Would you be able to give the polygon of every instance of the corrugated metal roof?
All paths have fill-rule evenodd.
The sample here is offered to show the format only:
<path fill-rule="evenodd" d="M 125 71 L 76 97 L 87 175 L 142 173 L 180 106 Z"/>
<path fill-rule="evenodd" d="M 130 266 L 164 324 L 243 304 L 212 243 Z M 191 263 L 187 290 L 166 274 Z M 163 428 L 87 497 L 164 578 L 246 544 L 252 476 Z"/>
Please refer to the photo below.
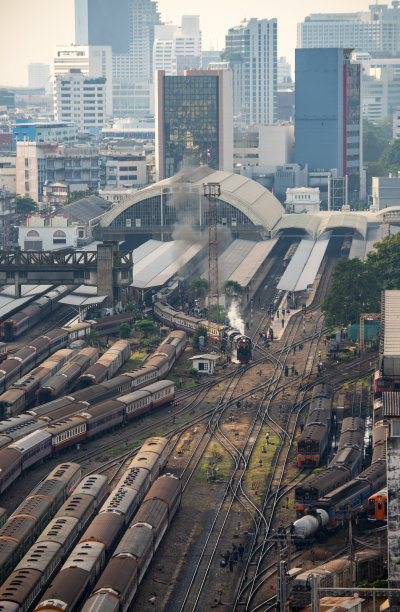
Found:
<path fill-rule="evenodd" d="M 384 416 L 389 417 L 400 417 L 400 393 L 396 392 L 382 392 L 383 406 Z"/>
<path fill-rule="evenodd" d="M 91 220 L 104 214 L 105 212 L 110 206 L 109 202 L 95 195 L 91 195 L 69 204 L 63 206 L 63 212 L 70 220 L 87 223 Z"/>
<path fill-rule="evenodd" d="M 400 358 L 400 291 L 396 290 L 385 290 L 384 295 L 384 357 L 390 356 Z"/>
<path fill-rule="evenodd" d="M 203 245 L 197 244 L 190 245 L 187 241 L 182 240 L 166 242 L 148 241 L 152 243 L 144 249 L 140 246 L 139 261 L 133 266 L 133 281 L 132 286 L 139 288 L 149 288 L 163 285 L 171 278 L 191 259 L 203 248 Z M 135 262 L 135 250 L 132 255 Z"/>
<path fill-rule="evenodd" d="M 375 251 L 374 244 L 377 242 L 381 241 L 384 237 L 388 235 L 388 231 L 386 226 L 382 225 L 383 226 L 369 226 L 366 237 L 365 256 L 371 251 Z"/>
<path fill-rule="evenodd" d="M 58 301 L 61 303 L 69 305 L 78 306 L 84 306 L 102 303 L 108 296 L 97 296 L 89 297 L 82 295 L 75 295 L 71 294 Z"/>
<path fill-rule="evenodd" d="M 244 259 L 228 278 L 228 279 L 239 283 L 242 287 L 246 287 L 264 262 L 277 242 L 277 238 L 272 240 L 255 243 L 253 247 Z"/>
<path fill-rule="evenodd" d="M 314 241 L 307 239 L 302 239 L 296 251 L 284 273 L 278 284 L 277 289 L 279 290 L 294 291 L 304 268 L 307 262 L 315 243 Z"/>
<path fill-rule="evenodd" d="M 326 250 L 329 243 L 329 238 L 325 238 L 323 239 L 319 239 L 314 245 L 307 262 L 296 284 L 295 291 L 302 291 L 313 285 Z"/>
<path fill-rule="evenodd" d="M 8 315 L 9 312 L 24 305 L 34 295 L 39 297 L 39 295 L 50 290 L 53 285 L 21 285 L 21 298 L 15 298 L 15 287 L 13 286 L 6 286 L 0 293 L 0 317 L 4 317 Z"/>
<path fill-rule="evenodd" d="M 220 286 L 223 286 L 233 273 L 245 259 L 257 243 L 253 241 L 237 239 L 231 243 L 219 257 L 218 264 L 218 274 Z M 204 266 L 201 276 L 208 279 L 208 267 Z"/>
<path fill-rule="evenodd" d="M 316 238 L 321 222 L 324 220 L 319 216 L 308 213 L 301 213 L 297 214 L 285 214 L 274 229 L 274 234 L 282 230 L 291 229 L 295 232 L 299 230 L 303 230 L 308 233 L 310 237 Z"/>

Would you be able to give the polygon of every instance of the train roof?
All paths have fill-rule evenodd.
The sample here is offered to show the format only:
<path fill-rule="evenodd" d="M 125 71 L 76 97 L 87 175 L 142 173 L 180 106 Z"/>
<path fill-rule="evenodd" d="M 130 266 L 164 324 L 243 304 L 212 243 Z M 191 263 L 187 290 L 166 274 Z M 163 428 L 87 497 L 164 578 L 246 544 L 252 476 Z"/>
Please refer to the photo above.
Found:
<path fill-rule="evenodd" d="M 39 429 L 38 431 L 35 431 L 25 436 L 14 443 L 10 444 L 9 448 L 14 448 L 22 453 L 26 453 L 31 449 L 35 447 L 42 442 L 44 442 L 51 439 L 51 434 L 43 429 Z"/>
<path fill-rule="evenodd" d="M 39 584 L 40 584 L 42 575 L 40 569 L 26 568 L 21 568 L 17 567 L 0 587 L 0 610 L 3 612 L 10 612 L 14 610 L 11 606 L 16 606 L 15 608 L 15 612 L 21 610 L 24 602 L 29 601 L 33 590 L 34 592 Z"/>
<path fill-rule="evenodd" d="M 55 542 L 35 542 L 35 544 L 30 548 L 28 552 L 16 566 L 15 571 L 23 569 L 36 569 L 44 572 L 51 563 L 54 562 L 54 557 L 60 549 L 60 545 Z"/>
<path fill-rule="evenodd" d="M 157 479 L 153 484 L 144 499 L 143 504 L 150 500 L 157 499 L 162 501 L 170 507 L 176 498 L 178 491 L 181 491 L 181 483 L 179 478 L 170 474 L 165 474 Z"/>
<path fill-rule="evenodd" d="M 79 484 L 74 488 L 73 496 L 85 494 L 97 496 L 104 486 L 108 481 L 107 475 L 99 474 L 92 474 L 83 478 Z"/>
<path fill-rule="evenodd" d="M 132 505 L 138 496 L 138 492 L 135 487 L 125 486 L 118 487 L 112 492 L 104 503 L 99 513 L 106 512 L 114 512 L 120 514 L 124 516 L 128 513 Z"/>
<path fill-rule="evenodd" d="M 161 380 L 150 384 L 144 388 L 147 392 L 148 391 L 153 394 L 164 389 L 174 386 L 174 382 L 170 380 L 164 379 L 166 380 Z"/>
<path fill-rule="evenodd" d="M 326 486 L 329 485 L 329 482 L 336 482 L 337 477 L 338 473 L 343 474 L 347 474 L 349 471 L 342 467 L 332 467 L 326 469 L 319 473 L 312 476 L 303 483 L 299 483 L 298 487 L 306 490 L 308 489 L 321 487 L 322 485 Z"/>
<path fill-rule="evenodd" d="M 34 422 L 31 415 L 25 414 L 20 415 L 3 420 L 0 423 L 0 433 L 7 433 L 14 428 L 21 429 L 26 423 L 30 423 Z"/>
<path fill-rule="evenodd" d="M 77 426 L 82 425 L 86 423 L 86 419 L 81 416 L 72 416 L 63 419 L 59 421 L 53 423 L 49 423 L 45 428 L 54 436 L 55 436 L 67 430 Z"/>
<path fill-rule="evenodd" d="M 60 509 L 57 516 L 52 520 L 38 537 L 38 541 L 51 541 L 58 542 L 63 545 L 64 545 L 70 535 L 72 534 L 76 535 L 77 526 L 79 522 L 76 517 L 66 516 L 63 513 L 64 506 L 69 501 L 68 499 Z"/>
<path fill-rule="evenodd" d="M 160 454 L 164 451 L 169 442 L 168 438 L 156 436 L 155 437 L 149 438 L 145 441 L 141 447 L 140 452 L 152 451 Z"/>

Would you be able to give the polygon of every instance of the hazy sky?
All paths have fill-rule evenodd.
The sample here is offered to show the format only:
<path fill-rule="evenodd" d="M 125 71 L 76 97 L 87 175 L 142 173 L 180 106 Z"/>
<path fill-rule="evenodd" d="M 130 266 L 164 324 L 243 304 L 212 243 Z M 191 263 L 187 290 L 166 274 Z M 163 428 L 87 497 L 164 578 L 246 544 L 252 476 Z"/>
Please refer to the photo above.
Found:
<path fill-rule="evenodd" d="M 203 38 L 203 49 L 223 48 L 225 35 L 229 27 L 239 24 L 243 18 L 278 18 L 278 55 L 286 55 L 293 63 L 293 51 L 296 44 L 296 24 L 311 12 L 345 12 L 367 10 L 371 0 L 281 0 L 275 2 L 260 0 L 199 0 L 158 0 L 159 8 L 164 22 L 179 23 L 181 14 L 199 14 Z M 74 42 L 74 0 L 0 0 L 1 31 L 0 44 L 0 85 L 27 85 L 27 64 L 31 62 L 43 62 L 51 64 L 55 45 L 60 44 L 69 44 Z M 117 7 L 119 0 L 112 0 Z"/>

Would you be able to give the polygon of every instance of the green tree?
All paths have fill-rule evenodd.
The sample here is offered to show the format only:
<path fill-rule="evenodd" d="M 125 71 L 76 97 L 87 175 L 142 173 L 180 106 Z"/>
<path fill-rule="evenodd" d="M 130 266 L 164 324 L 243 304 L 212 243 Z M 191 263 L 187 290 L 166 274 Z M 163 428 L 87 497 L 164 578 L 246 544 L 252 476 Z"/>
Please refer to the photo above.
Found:
<path fill-rule="evenodd" d="M 27 215 L 34 214 L 38 211 L 38 205 L 32 198 L 28 197 L 21 197 L 16 199 L 16 205 L 15 209 L 17 214 Z"/>
<path fill-rule="evenodd" d="M 242 287 L 237 281 L 229 280 L 225 283 L 224 289 L 224 293 L 228 296 L 241 295 L 242 291 Z"/>
<path fill-rule="evenodd" d="M 206 279 L 204 278 L 199 277 L 194 279 L 189 283 L 189 290 L 194 294 L 196 298 L 200 298 L 205 296 L 207 294 L 208 288 L 208 283 Z"/>
<path fill-rule="evenodd" d="M 397 173 L 400 169 L 400 139 L 397 139 L 384 150 L 379 159 L 379 162 L 381 166 L 383 171 L 383 175 L 386 176 L 390 173 L 395 173 L 397 177 Z"/>
<path fill-rule="evenodd" d="M 390 118 L 373 123 L 365 119 L 363 121 L 363 161 L 368 162 L 377 162 L 384 151 L 389 145 L 392 138 L 392 124 Z"/>
<path fill-rule="evenodd" d="M 366 263 L 368 267 L 374 275 L 379 285 L 380 289 L 400 289 L 400 233 L 387 237 L 374 245 L 376 250 L 369 252 L 366 259 Z"/>
<path fill-rule="evenodd" d="M 203 336 L 204 337 L 206 342 L 207 342 L 207 329 L 203 326 L 199 325 L 196 329 L 193 336 L 192 340 L 192 344 L 193 348 L 197 349 L 201 348 L 199 346 L 199 337 Z"/>
<path fill-rule="evenodd" d="M 343 325 L 358 322 L 361 313 L 378 312 L 380 307 L 380 289 L 373 270 L 366 264 L 357 259 L 346 260 L 341 258 L 336 265 L 332 277 L 329 294 L 324 301 L 321 308 L 325 315 L 325 321 L 328 326 Z"/>
<path fill-rule="evenodd" d="M 91 346 L 96 345 L 99 343 L 99 338 L 100 338 L 98 330 L 92 329 L 87 337 L 87 340 L 88 344 L 93 345 Z"/>
<path fill-rule="evenodd" d="M 119 334 L 119 335 L 121 339 L 126 339 L 130 337 L 131 335 L 131 329 L 129 324 L 127 323 L 122 323 L 120 327 Z"/>
<path fill-rule="evenodd" d="M 64 202 L 64 205 L 66 205 L 74 202 L 84 198 L 87 196 L 94 195 L 98 195 L 98 192 L 93 190 L 78 190 L 80 191 L 75 191 L 71 193 L 69 198 Z"/>
<path fill-rule="evenodd" d="M 135 323 L 135 329 L 141 334 L 142 338 L 147 338 L 154 335 L 158 332 L 158 329 L 156 325 L 153 321 L 147 320 L 140 320 Z"/>

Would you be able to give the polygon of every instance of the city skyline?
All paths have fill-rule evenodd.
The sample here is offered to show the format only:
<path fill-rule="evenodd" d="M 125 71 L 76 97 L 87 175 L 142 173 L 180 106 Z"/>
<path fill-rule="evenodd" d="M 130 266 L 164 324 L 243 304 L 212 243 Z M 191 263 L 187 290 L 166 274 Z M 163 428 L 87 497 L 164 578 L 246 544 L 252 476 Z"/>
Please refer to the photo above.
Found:
<path fill-rule="evenodd" d="M 52 63 L 55 45 L 70 44 L 74 42 L 74 0 L 2 0 L 3 35 L 0 42 L 0 50 L 4 59 L 0 67 L 0 86 L 23 86 L 28 84 L 28 64 L 34 62 Z M 278 56 L 286 56 L 294 69 L 294 51 L 296 44 L 296 27 L 308 14 L 318 12 L 345 12 L 368 11 L 369 0 L 335 0 L 327 0 L 322 8 L 318 0 L 306 0 L 300 5 L 294 0 L 286 0 L 270 8 L 260 0 L 248 0 L 245 6 L 237 1 L 232 3 L 225 0 L 217 4 L 211 0 L 204 0 L 200 5 L 193 0 L 159 0 L 158 4 L 163 22 L 179 24 L 182 14 L 190 14 L 199 15 L 203 39 L 203 49 L 223 48 L 228 29 L 239 24 L 244 18 L 278 18 Z"/>

